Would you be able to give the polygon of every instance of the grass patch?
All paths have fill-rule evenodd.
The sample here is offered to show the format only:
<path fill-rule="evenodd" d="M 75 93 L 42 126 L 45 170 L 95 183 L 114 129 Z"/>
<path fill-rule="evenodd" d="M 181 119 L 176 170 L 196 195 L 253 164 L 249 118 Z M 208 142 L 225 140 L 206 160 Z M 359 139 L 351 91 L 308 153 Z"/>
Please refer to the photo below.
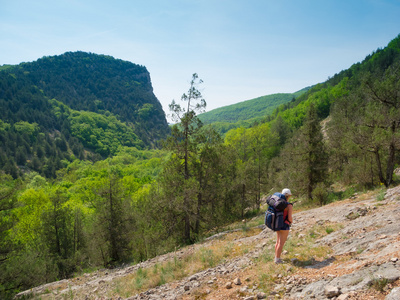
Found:
<path fill-rule="evenodd" d="M 260 283 L 259 287 L 264 291 L 267 292 L 271 291 L 273 287 L 275 279 L 273 275 L 274 275 L 274 271 L 269 269 L 268 272 L 264 273 L 261 273 L 258 277 L 258 279 Z"/>
<path fill-rule="evenodd" d="M 387 278 L 374 278 L 371 283 L 371 287 L 380 292 L 382 292 L 386 289 L 385 288 L 389 282 Z"/>
<path fill-rule="evenodd" d="M 296 266 L 302 267 L 312 265 L 315 261 L 319 260 L 323 260 L 330 256 L 332 250 L 327 246 L 321 246 L 315 247 L 313 241 L 312 243 L 313 238 L 309 238 L 304 244 L 304 240 L 300 240 L 295 238 L 289 239 L 285 246 L 285 247 L 288 252 L 287 259 L 291 262 Z"/>
<path fill-rule="evenodd" d="M 236 231 L 240 231 L 243 232 L 238 234 L 242 237 L 255 235 L 262 230 L 257 228 L 257 226 L 264 224 L 264 214 L 265 210 L 261 209 L 257 217 L 253 217 L 252 219 L 245 219 L 232 223 L 227 226 L 216 228 L 205 233 L 201 236 L 199 240 L 202 241 L 207 238 L 222 232 L 228 232 L 228 236 L 229 235 Z M 225 239 L 227 235 L 222 235 L 217 239 Z"/>
<path fill-rule="evenodd" d="M 147 280 L 148 276 L 148 270 L 144 270 L 141 268 L 139 268 L 137 272 L 137 275 L 134 282 L 134 285 L 137 290 L 140 290 L 142 287 L 144 282 Z"/>
<path fill-rule="evenodd" d="M 325 231 L 326 231 L 327 234 L 329 234 L 335 231 L 334 230 L 334 229 L 330 227 L 326 227 Z"/>
<path fill-rule="evenodd" d="M 329 223 L 324 226 L 325 233 L 329 235 L 330 234 L 334 232 L 343 228 L 343 225 L 342 224 L 334 223 Z"/>
<path fill-rule="evenodd" d="M 302 267 L 312 265 L 315 261 L 319 260 L 323 260 L 330 256 L 332 250 L 327 246 L 315 246 L 315 239 L 325 236 L 341 226 L 338 224 L 329 224 L 325 226 L 316 225 L 310 228 L 305 235 L 300 238 L 297 236 L 291 236 L 286 243 L 284 249 L 288 251 L 287 259 L 291 262 L 293 261 L 295 266 Z"/>
<path fill-rule="evenodd" d="M 147 269 L 141 268 L 129 275 L 115 280 L 113 284 L 113 290 L 107 295 L 110 297 L 125 296 L 139 293 L 158 286 L 190 276 L 196 273 L 216 266 L 228 260 L 246 253 L 252 249 L 252 245 L 234 243 L 233 240 L 242 235 L 247 235 L 246 232 L 239 231 L 230 234 L 223 240 L 217 240 L 206 247 L 198 246 L 193 252 L 187 251 L 182 257 L 175 257 L 169 261 L 162 263 L 158 263 Z M 252 235 L 257 234 L 253 232 Z"/>
<path fill-rule="evenodd" d="M 365 249 L 364 248 L 358 247 L 356 252 L 357 254 L 361 254 Z"/>
<path fill-rule="evenodd" d="M 234 247 L 234 243 L 230 242 L 226 244 L 224 248 L 224 255 L 223 253 L 224 258 L 225 258 L 229 257 L 232 252 L 232 251 Z"/>
<path fill-rule="evenodd" d="M 348 188 L 344 190 L 332 191 L 334 190 L 329 191 L 328 196 L 328 203 L 334 202 L 346 199 L 351 197 L 358 191 L 353 187 L 348 187 Z"/>
<path fill-rule="evenodd" d="M 200 251 L 200 257 L 204 267 L 206 268 L 210 268 L 215 266 L 216 262 L 216 257 L 215 259 L 213 250 L 205 248 L 201 248 Z"/>
<path fill-rule="evenodd" d="M 268 247 L 261 253 L 263 254 L 259 257 L 258 262 L 265 263 L 273 262 L 275 254 L 273 247 Z"/>
<path fill-rule="evenodd" d="M 383 201 L 385 197 L 386 193 L 386 189 L 380 189 L 380 190 L 377 195 L 376 198 L 377 201 Z"/>

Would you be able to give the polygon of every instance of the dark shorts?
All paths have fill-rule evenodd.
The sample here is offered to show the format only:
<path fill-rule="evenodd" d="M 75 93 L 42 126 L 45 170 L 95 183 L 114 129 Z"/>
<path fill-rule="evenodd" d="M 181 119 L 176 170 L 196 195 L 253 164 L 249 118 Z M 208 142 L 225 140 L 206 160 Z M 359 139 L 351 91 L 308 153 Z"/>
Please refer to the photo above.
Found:
<path fill-rule="evenodd" d="M 290 225 L 284 222 L 284 224 L 281 230 L 290 230 Z"/>

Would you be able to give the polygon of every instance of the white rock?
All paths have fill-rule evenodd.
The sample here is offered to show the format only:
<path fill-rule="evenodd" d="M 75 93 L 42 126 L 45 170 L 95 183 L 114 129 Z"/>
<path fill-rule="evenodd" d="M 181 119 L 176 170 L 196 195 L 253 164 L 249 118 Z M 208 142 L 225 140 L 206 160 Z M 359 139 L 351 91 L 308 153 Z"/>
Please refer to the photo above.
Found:
<path fill-rule="evenodd" d="M 340 288 L 333 286 L 331 286 L 329 285 L 325 287 L 325 295 L 329 298 L 330 298 L 340 295 Z"/>
<path fill-rule="evenodd" d="M 257 293 L 257 299 L 265 299 L 266 298 L 266 294 L 262 292 L 258 292 L 260 293 Z"/>
<path fill-rule="evenodd" d="M 195 275 L 194 275 L 190 277 L 189 280 L 190 281 L 192 281 L 197 280 L 197 276 Z"/>
<path fill-rule="evenodd" d="M 348 294 L 344 294 L 340 295 L 337 299 L 338 300 L 345 300 L 349 299 L 350 295 Z"/>

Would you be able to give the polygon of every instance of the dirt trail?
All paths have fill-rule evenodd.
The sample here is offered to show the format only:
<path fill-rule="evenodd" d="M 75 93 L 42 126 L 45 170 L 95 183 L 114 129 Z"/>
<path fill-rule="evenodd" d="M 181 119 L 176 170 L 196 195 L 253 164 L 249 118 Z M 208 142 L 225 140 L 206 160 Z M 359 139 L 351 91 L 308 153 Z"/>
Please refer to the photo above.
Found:
<path fill-rule="evenodd" d="M 190 246 L 173 253 L 166 254 L 136 265 L 116 270 L 103 270 L 75 278 L 47 284 L 19 294 L 17 298 L 32 293 L 41 299 L 211 299 L 336 299 L 340 300 L 351 299 L 400 299 L 400 186 L 387 190 L 384 200 L 378 201 L 375 196 L 366 196 L 333 203 L 322 207 L 296 213 L 289 237 L 306 238 L 310 228 L 330 224 L 338 229 L 316 240 L 315 246 L 328 246 L 331 250 L 331 256 L 322 260 L 314 260 L 304 267 L 299 267 L 296 258 L 289 260 L 283 255 L 285 264 L 276 266 L 276 276 L 273 289 L 267 291 L 262 288 L 262 280 L 257 272 L 257 260 L 268 251 L 272 251 L 270 244 L 276 236 L 268 229 L 260 230 L 253 236 L 235 239 L 233 243 L 237 245 L 249 245 L 250 251 L 216 266 L 191 275 L 181 280 L 166 284 L 126 298 L 118 296 L 113 298 L 107 297 L 109 289 L 115 288 L 115 281 L 131 274 L 141 268 L 149 268 L 157 264 L 182 258 L 193 253 L 200 247 L 212 246 L 224 234 L 219 234 L 202 243 Z M 272 261 L 270 265 L 274 268 Z"/>

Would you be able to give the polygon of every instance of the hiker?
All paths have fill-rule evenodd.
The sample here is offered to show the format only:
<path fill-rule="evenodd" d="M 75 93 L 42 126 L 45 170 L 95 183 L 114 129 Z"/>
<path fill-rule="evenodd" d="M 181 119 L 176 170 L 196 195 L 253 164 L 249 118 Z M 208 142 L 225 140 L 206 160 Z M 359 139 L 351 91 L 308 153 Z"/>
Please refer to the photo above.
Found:
<path fill-rule="evenodd" d="M 290 202 L 284 210 L 284 214 L 283 215 L 284 219 L 284 223 L 282 228 L 280 230 L 276 231 L 277 235 L 277 240 L 275 246 L 275 258 L 274 260 L 276 264 L 284 263 L 283 262 L 280 258 L 283 248 L 284 245 L 287 239 L 289 234 L 290 226 L 291 225 L 293 220 L 292 215 L 293 206 Z M 276 195 L 283 199 L 284 198 L 288 202 L 292 194 L 289 188 L 284 188 L 281 193 L 275 193 L 275 196 Z"/>

